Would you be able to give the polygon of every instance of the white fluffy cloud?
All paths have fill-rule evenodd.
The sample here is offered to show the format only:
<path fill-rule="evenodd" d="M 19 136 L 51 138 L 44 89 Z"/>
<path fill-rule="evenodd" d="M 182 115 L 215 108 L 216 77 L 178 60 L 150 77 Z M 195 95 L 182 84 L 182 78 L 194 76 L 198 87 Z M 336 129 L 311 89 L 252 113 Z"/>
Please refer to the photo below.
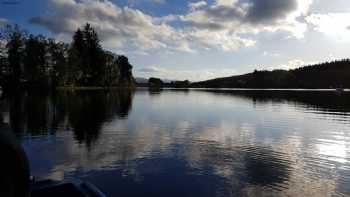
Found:
<path fill-rule="evenodd" d="M 349 30 L 350 24 L 350 13 L 329 13 L 327 14 L 312 14 L 307 17 L 306 16 L 306 21 L 313 26 L 315 30 L 321 32 L 334 38 L 341 41 L 350 41 L 350 28 Z"/>
<path fill-rule="evenodd" d="M 126 7 L 121 8 L 117 5 L 108 0 L 101 1 L 91 0 L 77 1 L 79 0 L 49 0 L 52 10 L 49 15 L 33 17 L 30 21 L 35 24 L 44 26 L 54 33 L 60 38 L 64 39 L 70 37 L 76 29 L 88 22 L 98 31 L 105 47 L 116 49 L 132 48 L 143 51 L 151 49 L 186 52 L 194 52 L 198 50 L 213 50 L 234 51 L 244 47 L 250 47 L 256 44 L 256 40 L 251 37 L 248 39 L 246 35 L 255 35 L 261 32 L 285 31 L 298 38 L 303 37 L 305 31 L 308 26 L 304 23 L 299 21 L 298 18 L 306 14 L 313 0 L 287 0 L 283 1 L 267 0 L 263 1 L 257 0 L 240 1 L 234 0 L 217 0 L 213 3 L 209 4 L 205 1 L 192 2 L 188 4 L 189 9 L 187 14 L 181 15 L 170 15 L 156 18 L 146 14 L 139 10 Z M 175 21 L 182 25 L 174 27 L 170 24 Z M 155 0 L 159 3 L 164 3 L 164 0 Z"/>
<path fill-rule="evenodd" d="M 32 23 L 43 25 L 53 32 L 62 37 L 65 34 L 71 35 L 76 29 L 88 22 L 98 31 L 105 46 L 112 48 L 121 48 L 125 46 L 134 47 L 143 49 L 158 48 L 165 48 L 172 39 L 177 37 L 177 32 L 170 26 L 163 24 L 157 24 L 151 16 L 146 15 L 140 11 L 126 7 L 125 8 L 121 8 L 109 1 L 101 1 L 87 0 L 83 1 L 69 0 L 51 0 L 53 11 L 51 15 L 35 17 L 31 19 Z"/>
<path fill-rule="evenodd" d="M 189 7 L 191 11 L 194 11 L 207 5 L 207 2 L 202 0 L 202 1 L 195 2 L 191 2 L 188 4 L 188 8 Z"/>
<path fill-rule="evenodd" d="M 107 0 L 103 1 L 85 0 L 86 1 L 66 0 L 50 0 L 53 10 L 51 15 L 33 17 L 30 21 L 35 24 L 43 25 L 53 32 L 57 34 L 59 38 L 65 38 L 71 36 L 76 29 L 88 22 L 98 31 L 105 46 L 109 48 L 135 48 L 143 50 L 152 49 L 164 49 L 174 51 L 189 52 L 193 52 L 195 48 L 236 49 L 243 46 L 250 46 L 253 42 L 244 39 L 213 34 L 214 38 L 209 43 L 208 38 L 211 37 L 210 31 L 206 36 L 201 32 L 190 30 L 176 29 L 166 23 L 166 16 L 164 19 L 154 18 L 138 10 L 126 7 L 121 8 Z M 167 18 L 171 18 L 169 15 Z"/>

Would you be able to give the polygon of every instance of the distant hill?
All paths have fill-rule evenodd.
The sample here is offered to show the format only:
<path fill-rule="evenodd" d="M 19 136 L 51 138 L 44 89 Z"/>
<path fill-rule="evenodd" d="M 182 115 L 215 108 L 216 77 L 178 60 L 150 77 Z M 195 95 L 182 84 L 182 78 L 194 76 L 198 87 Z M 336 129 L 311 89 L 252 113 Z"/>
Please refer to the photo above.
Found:
<path fill-rule="evenodd" d="M 308 88 L 312 89 L 319 88 L 335 88 L 339 87 L 346 88 L 350 88 L 350 59 L 345 59 L 343 60 L 328 62 L 307 66 L 291 70 L 256 71 L 243 75 L 220 78 L 194 83 L 190 86 L 196 87 L 217 88 Z"/>
<path fill-rule="evenodd" d="M 136 77 L 134 78 L 136 82 L 137 83 L 143 84 L 148 83 L 148 79 L 140 77 Z"/>
<path fill-rule="evenodd" d="M 149 78 L 148 80 L 148 78 L 139 77 L 135 77 L 135 79 L 136 83 L 140 84 L 144 84 L 148 83 Z M 176 80 L 164 79 L 160 79 L 165 83 L 170 83 L 171 82 Z"/>

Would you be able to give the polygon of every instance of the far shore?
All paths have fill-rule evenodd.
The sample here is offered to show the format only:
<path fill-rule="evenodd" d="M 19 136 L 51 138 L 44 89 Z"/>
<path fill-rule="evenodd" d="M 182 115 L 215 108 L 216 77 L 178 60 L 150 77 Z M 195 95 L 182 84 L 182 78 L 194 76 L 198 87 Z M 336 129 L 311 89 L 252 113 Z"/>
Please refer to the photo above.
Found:
<path fill-rule="evenodd" d="M 93 87 L 85 86 L 61 86 L 56 88 L 58 90 L 103 90 L 120 89 L 125 89 L 132 90 L 136 88 L 137 87 L 131 86 L 124 87 L 118 86 L 107 87 L 91 86 Z"/>

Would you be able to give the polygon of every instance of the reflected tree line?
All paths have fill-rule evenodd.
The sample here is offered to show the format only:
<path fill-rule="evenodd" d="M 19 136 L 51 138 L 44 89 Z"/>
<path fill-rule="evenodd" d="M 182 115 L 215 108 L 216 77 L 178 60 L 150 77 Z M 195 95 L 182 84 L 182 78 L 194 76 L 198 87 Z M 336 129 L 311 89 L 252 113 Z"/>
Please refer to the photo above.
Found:
<path fill-rule="evenodd" d="M 307 108 L 308 107 L 318 109 L 322 111 L 350 112 L 350 92 L 344 92 L 340 94 L 335 92 L 329 91 L 282 91 L 284 90 L 277 91 L 251 90 L 253 91 L 237 90 L 232 91 L 230 90 L 200 90 L 203 91 L 212 92 L 212 93 L 225 95 L 238 96 L 251 99 L 255 104 L 260 103 L 274 101 L 281 101 L 296 102 L 301 104 L 305 104 Z"/>
<path fill-rule="evenodd" d="M 15 133 L 20 136 L 27 133 L 31 135 L 50 135 L 65 130 L 72 129 L 75 138 L 79 143 L 83 143 L 90 145 L 95 142 L 98 138 L 102 127 L 105 122 L 114 118 L 126 118 L 132 107 L 133 92 L 124 90 L 122 91 L 100 91 L 60 91 L 52 93 L 28 92 L 22 92 L 17 94 L 5 95 L 1 100 L 1 108 L 3 121 L 7 118 L 10 126 Z"/>

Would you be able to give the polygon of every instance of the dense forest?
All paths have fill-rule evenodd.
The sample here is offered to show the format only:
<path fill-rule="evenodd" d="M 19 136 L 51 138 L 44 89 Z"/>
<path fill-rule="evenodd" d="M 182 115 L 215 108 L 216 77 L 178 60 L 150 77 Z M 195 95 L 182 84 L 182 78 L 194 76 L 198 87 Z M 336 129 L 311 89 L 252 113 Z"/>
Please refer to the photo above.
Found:
<path fill-rule="evenodd" d="M 194 83 L 190 86 L 195 87 L 218 88 L 308 88 L 312 89 L 321 88 L 350 88 L 350 59 L 338 60 L 340 61 L 327 62 L 319 64 L 307 66 L 291 70 L 256 71 L 256 70 L 252 73 L 242 75 L 216 79 Z"/>
<path fill-rule="evenodd" d="M 107 87 L 115 86 L 122 87 L 131 86 L 135 83 L 132 74 L 132 65 L 129 63 L 128 58 L 122 55 L 117 55 L 102 48 L 98 35 L 91 25 L 87 24 L 84 27 L 77 29 L 73 36 L 71 44 L 66 43 L 47 38 L 41 35 L 35 35 L 29 34 L 16 25 L 7 25 L 1 29 L 0 40 L 0 84 L 2 88 L 9 89 L 43 87 L 47 88 L 64 87 L 68 86 Z"/>

